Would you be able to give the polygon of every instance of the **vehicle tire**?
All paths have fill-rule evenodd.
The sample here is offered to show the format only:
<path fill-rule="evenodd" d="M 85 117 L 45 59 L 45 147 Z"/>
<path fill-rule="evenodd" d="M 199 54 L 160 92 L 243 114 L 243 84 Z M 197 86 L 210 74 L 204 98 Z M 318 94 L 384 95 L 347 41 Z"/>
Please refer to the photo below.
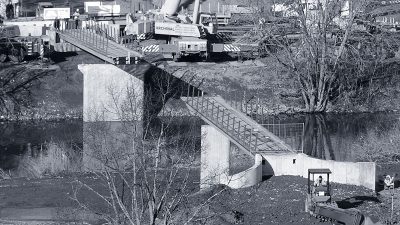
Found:
<path fill-rule="evenodd" d="M 209 62 L 210 60 L 210 54 L 206 52 L 203 56 L 202 59 L 203 62 Z"/>
<path fill-rule="evenodd" d="M 7 58 L 7 55 L 5 54 L 0 54 L 0 62 L 4 62 Z"/>
<path fill-rule="evenodd" d="M 179 55 L 175 54 L 172 54 L 172 57 L 174 62 L 178 62 L 180 58 Z"/>
<path fill-rule="evenodd" d="M 14 62 L 22 62 L 25 57 L 25 50 L 22 48 L 15 48 L 11 49 L 11 54 L 9 56 L 10 60 Z"/>

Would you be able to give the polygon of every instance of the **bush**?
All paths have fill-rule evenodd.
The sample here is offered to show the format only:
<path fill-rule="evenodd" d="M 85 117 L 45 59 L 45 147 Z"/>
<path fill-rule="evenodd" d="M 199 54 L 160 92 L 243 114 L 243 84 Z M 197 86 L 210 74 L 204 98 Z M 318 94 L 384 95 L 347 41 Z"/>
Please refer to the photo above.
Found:
<path fill-rule="evenodd" d="M 400 124 L 396 123 L 391 130 L 384 131 L 377 129 L 368 132 L 365 136 L 360 136 L 357 143 L 353 144 L 351 149 L 355 156 L 358 161 L 381 162 L 400 162 Z"/>
<path fill-rule="evenodd" d="M 49 142 L 44 145 L 43 150 L 37 156 L 33 157 L 29 154 L 26 154 L 21 160 L 20 164 L 18 168 L 18 175 L 23 177 L 38 178 L 42 177 L 45 175 L 57 175 L 64 172 L 76 172 L 81 170 L 82 165 L 80 164 L 81 160 L 79 160 L 80 156 L 79 151 L 68 145 L 64 143 Z"/>

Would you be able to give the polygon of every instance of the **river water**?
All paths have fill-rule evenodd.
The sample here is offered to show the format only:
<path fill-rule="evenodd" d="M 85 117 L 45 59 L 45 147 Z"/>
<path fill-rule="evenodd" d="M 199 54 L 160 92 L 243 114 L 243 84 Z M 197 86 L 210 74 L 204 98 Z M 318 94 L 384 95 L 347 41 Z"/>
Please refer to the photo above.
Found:
<path fill-rule="evenodd" d="M 79 120 L 69 120 L 53 122 L 44 121 L 28 122 L 0 122 L 0 168 L 17 176 L 33 176 L 38 173 L 72 171 L 78 171 L 82 169 L 83 129 L 83 122 Z M 317 158 L 341 161 L 357 161 L 356 156 L 352 149 L 355 144 L 359 142 L 360 138 L 371 132 L 397 132 L 393 128 L 399 121 L 400 116 L 393 113 L 375 113 L 372 114 L 297 115 L 293 116 L 284 115 L 271 117 L 257 118 L 259 122 L 263 124 L 275 134 L 285 140 L 292 148 Z M 186 122 L 180 118 L 175 118 L 175 128 L 184 132 L 187 126 Z M 199 132 L 202 121 L 198 119 L 196 125 Z M 60 150 L 66 148 L 70 149 L 67 153 Z M 35 159 L 40 162 L 35 164 Z M 52 160 L 56 156 L 57 161 Z"/>

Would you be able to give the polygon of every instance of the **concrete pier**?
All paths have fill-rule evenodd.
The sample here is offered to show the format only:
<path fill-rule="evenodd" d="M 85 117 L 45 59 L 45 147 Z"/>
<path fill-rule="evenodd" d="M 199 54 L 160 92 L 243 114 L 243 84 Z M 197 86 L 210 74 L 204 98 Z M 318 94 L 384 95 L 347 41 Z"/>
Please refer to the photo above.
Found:
<path fill-rule="evenodd" d="M 201 128 L 201 163 L 200 184 L 200 188 L 206 188 L 211 186 L 215 184 L 223 184 L 226 180 L 229 175 L 230 143 L 229 139 L 212 126 L 208 125 L 203 125 Z"/>
<path fill-rule="evenodd" d="M 213 185 L 223 184 L 235 189 L 247 187 L 255 185 L 262 181 L 263 166 L 262 163 L 263 159 L 261 155 L 256 154 L 254 164 L 253 166 L 241 172 L 231 175 L 229 170 L 230 166 L 230 155 L 231 145 L 230 140 L 215 128 L 209 125 L 203 125 L 201 129 L 202 134 L 201 141 L 202 150 L 201 153 L 201 161 L 200 184 L 201 189 L 207 188 Z"/>
<path fill-rule="evenodd" d="M 77 67 L 83 74 L 83 88 L 84 92 L 83 97 L 83 118 L 84 122 L 106 121 L 127 121 L 142 120 L 143 116 L 144 85 L 143 81 L 111 64 L 82 64 Z"/>

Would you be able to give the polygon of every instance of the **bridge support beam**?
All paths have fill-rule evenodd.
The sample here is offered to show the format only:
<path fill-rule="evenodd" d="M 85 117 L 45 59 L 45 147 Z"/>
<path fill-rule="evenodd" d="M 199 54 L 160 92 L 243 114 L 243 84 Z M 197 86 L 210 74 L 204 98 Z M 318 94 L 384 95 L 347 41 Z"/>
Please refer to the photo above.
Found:
<path fill-rule="evenodd" d="M 143 103 L 144 95 L 144 82 L 113 65 L 109 64 L 82 64 L 77 67 L 83 74 L 83 99 L 83 118 L 84 122 L 113 121 L 139 121 L 143 119 L 143 113 L 144 107 Z"/>
<path fill-rule="evenodd" d="M 201 128 L 201 161 L 200 184 L 200 188 L 204 189 L 216 184 L 224 184 L 229 174 L 230 148 L 230 140 L 226 137 L 215 128 L 209 125 L 203 125 Z"/>

